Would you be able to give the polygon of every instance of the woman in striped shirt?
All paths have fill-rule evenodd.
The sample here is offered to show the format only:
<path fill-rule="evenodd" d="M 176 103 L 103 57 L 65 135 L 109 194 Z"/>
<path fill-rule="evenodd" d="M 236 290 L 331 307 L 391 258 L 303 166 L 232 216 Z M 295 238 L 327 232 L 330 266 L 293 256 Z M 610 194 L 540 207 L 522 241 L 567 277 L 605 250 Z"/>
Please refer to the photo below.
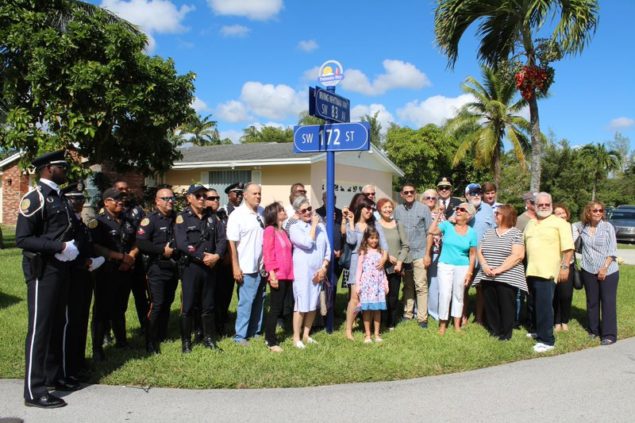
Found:
<path fill-rule="evenodd" d="M 604 205 L 600 202 L 590 202 L 585 207 L 582 217 L 582 221 L 574 225 L 574 241 L 581 237 L 582 270 L 581 274 L 585 289 L 587 300 L 587 309 L 590 337 L 594 338 L 601 337 L 601 345 L 610 345 L 616 342 L 617 336 L 616 297 L 619 274 L 619 269 L 616 262 L 617 250 L 617 245 L 614 227 L 604 219 Z"/>
<path fill-rule="evenodd" d="M 473 285 L 481 284 L 484 295 L 487 324 L 490 334 L 501 340 L 509 340 L 512 336 L 515 317 L 515 300 L 517 288 L 527 293 L 528 290 L 522 263 L 525 253 L 523 234 L 516 226 L 517 214 L 511 205 L 500 205 L 494 213 L 497 227 L 489 230 L 485 233 L 477 252 L 480 268 Z"/>

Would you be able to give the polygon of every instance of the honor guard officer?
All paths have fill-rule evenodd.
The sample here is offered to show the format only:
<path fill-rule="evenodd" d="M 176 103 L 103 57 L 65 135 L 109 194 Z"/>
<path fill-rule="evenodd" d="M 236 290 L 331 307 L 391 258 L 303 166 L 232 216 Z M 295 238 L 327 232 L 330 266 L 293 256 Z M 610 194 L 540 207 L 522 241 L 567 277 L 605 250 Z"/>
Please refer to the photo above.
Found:
<path fill-rule="evenodd" d="M 131 281 L 131 289 L 134 299 L 137 315 L 142 332 L 144 331 L 149 307 L 149 300 L 147 294 L 145 269 L 141 260 L 141 255 L 139 255 L 135 264 Z M 113 185 L 114 188 L 122 193 L 123 204 L 124 208 L 122 212 L 123 217 L 131 223 L 136 231 L 139 229 L 140 222 L 145 218 L 146 214 L 142 207 L 138 204 L 129 188 L 128 182 L 122 180 L 117 180 Z"/>
<path fill-rule="evenodd" d="M 103 192 L 104 206 L 104 213 L 88 223 L 94 243 L 95 252 L 108 260 L 99 270 L 96 275 L 95 296 L 93 315 L 93 359 L 100 361 L 106 360 L 101 341 L 104 337 L 107 321 L 111 322 L 116 342 L 116 347 L 121 348 L 127 346 L 125 317 L 130 291 L 131 280 L 138 250 L 135 246 L 135 227 L 122 216 L 123 202 L 122 193 L 112 187 Z"/>
<path fill-rule="evenodd" d="M 199 184 L 190 185 L 187 194 L 188 206 L 177 216 L 175 228 L 177 248 L 183 253 L 186 258 L 182 275 L 182 301 L 181 324 L 182 348 L 183 353 L 191 353 L 191 339 L 192 323 L 196 304 L 200 302 L 204 339 L 204 345 L 211 349 L 218 349 L 214 339 L 215 328 L 214 321 L 214 293 L 216 282 L 216 266 L 226 250 L 226 237 L 224 228 L 220 221 L 205 208 L 205 203 L 207 188 Z"/>
<path fill-rule="evenodd" d="M 71 263 L 79 253 L 74 240 L 75 230 L 71 207 L 60 192 L 60 185 L 66 182 L 66 173 L 68 165 L 64 158 L 64 150 L 43 155 L 32 162 L 40 177 L 35 189 L 24 196 L 20 203 L 16 231 L 16 245 L 23 250 L 23 270 L 27 284 L 28 324 L 25 353 L 25 378 L 24 391 L 25 405 L 46 408 L 64 407 L 67 403 L 60 398 L 49 393 L 47 387 L 52 385 L 57 390 L 76 390 L 81 386 L 73 381 L 64 379 L 62 375 L 63 329 L 65 322 L 64 314 L 68 292 Z"/>
<path fill-rule="evenodd" d="M 173 192 L 167 188 L 162 188 L 157 191 L 155 198 L 156 211 L 141 220 L 137 235 L 137 245 L 141 253 L 148 256 L 147 276 L 151 303 L 146 330 L 146 348 L 149 353 L 160 353 L 160 342 L 166 338 L 170 308 L 175 296 L 175 292 L 178 282 L 178 255 L 174 234 L 174 227 L 175 215 L 174 208 L 175 198 Z"/>
<path fill-rule="evenodd" d="M 236 182 L 228 186 L 224 190 L 228 197 L 228 203 L 223 209 L 228 216 L 232 213 L 235 208 L 239 207 L 243 199 L 244 183 Z"/>
<path fill-rule="evenodd" d="M 85 201 L 83 183 L 79 182 L 67 185 L 62 191 L 70 204 L 73 212 L 72 218 L 77 226 L 75 239 L 79 252 L 78 257 L 71 263 L 70 284 L 66 316 L 68 321 L 65 326 L 64 341 L 65 348 L 63 372 L 65 377 L 78 383 L 78 376 L 81 371 L 87 369 L 85 354 L 90 307 L 93 293 L 94 281 L 91 271 L 99 267 L 104 261 L 103 257 L 94 257 L 94 251 L 89 229 L 81 220 L 81 214 Z"/>

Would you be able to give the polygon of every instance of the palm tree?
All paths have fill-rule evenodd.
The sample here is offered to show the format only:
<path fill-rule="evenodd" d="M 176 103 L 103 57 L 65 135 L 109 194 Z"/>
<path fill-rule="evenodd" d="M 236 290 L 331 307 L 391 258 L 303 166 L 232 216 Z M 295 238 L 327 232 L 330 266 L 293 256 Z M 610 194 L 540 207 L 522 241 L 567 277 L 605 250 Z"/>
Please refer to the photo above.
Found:
<path fill-rule="evenodd" d="M 478 21 L 478 35 L 481 39 L 478 54 L 479 59 L 489 65 L 495 67 L 504 60 L 511 58 L 517 51 L 525 56 L 527 66 L 531 69 L 535 68 L 538 62 L 535 36 L 542 30 L 545 23 L 556 21 L 549 42 L 558 48 L 563 55 L 580 53 L 589 41 L 596 28 L 598 17 L 598 0 L 439 0 L 435 15 L 435 31 L 437 43 L 448 58 L 450 67 L 454 66 L 458 57 L 459 42 L 467 28 Z M 531 161 L 531 191 L 538 191 L 540 187 L 542 145 L 536 90 L 532 87 L 528 101 L 530 111 L 532 156 Z"/>
<path fill-rule="evenodd" d="M 51 5 L 52 7 L 48 14 L 49 24 L 53 27 L 61 31 L 65 31 L 66 27 L 74 18 L 76 13 L 79 12 L 92 16 L 98 13 L 102 13 L 106 23 L 118 23 L 123 25 L 126 29 L 132 33 L 139 35 L 143 34 L 141 30 L 135 25 L 108 10 L 87 2 L 78 0 L 54 0 Z"/>
<path fill-rule="evenodd" d="M 586 162 L 593 178 L 592 197 L 591 201 L 595 201 L 597 184 L 611 172 L 621 168 L 622 156 L 620 152 L 613 150 L 608 150 L 604 144 L 601 144 L 588 144 L 581 148 L 581 154 L 586 160 Z"/>
<path fill-rule="evenodd" d="M 217 122 L 210 119 L 212 115 L 208 115 L 201 119 L 199 115 L 194 115 L 182 130 L 185 132 L 193 136 L 189 139 L 193 144 L 201 146 L 212 145 L 216 145 L 220 144 L 220 136 L 217 127 Z"/>
<path fill-rule="evenodd" d="M 524 100 L 520 99 L 514 103 L 516 92 L 514 82 L 506 77 L 503 72 L 497 72 L 491 68 L 482 66 L 484 86 L 474 78 L 470 76 L 462 86 L 463 91 L 472 95 L 476 100 L 463 106 L 456 117 L 446 123 L 445 130 L 451 135 L 462 140 L 454 156 L 452 166 L 456 167 L 470 150 L 474 153 L 476 167 L 484 168 L 489 167 L 494 176 L 495 184 L 499 186 L 501 174 L 501 159 L 504 152 L 504 145 L 503 141 L 506 136 L 511 143 L 515 154 L 522 168 L 525 169 L 525 153 L 529 148 L 529 141 L 526 134 L 530 131 L 530 123 L 524 118 L 516 114 L 526 104 Z"/>
<path fill-rule="evenodd" d="M 370 137 L 372 145 L 381 148 L 383 143 L 381 132 L 382 126 L 378 118 L 379 112 L 380 111 L 376 111 L 373 115 L 368 114 L 364 115 L 361 119 L 362 122 L 368 122 L 370 125 Z"/>

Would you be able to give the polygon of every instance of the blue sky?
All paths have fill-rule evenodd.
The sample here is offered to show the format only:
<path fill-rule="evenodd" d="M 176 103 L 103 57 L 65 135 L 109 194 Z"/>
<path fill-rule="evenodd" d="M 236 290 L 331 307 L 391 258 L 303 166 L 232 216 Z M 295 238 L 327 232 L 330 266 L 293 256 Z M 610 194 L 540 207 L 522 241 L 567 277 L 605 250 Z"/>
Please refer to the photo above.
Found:
<path fill-rule="evenodd" d="M 402 0 L 390 2 L 375 0 L 323 0 L 319 2 L 294 0 L 91 0 L 142 27 L 150 38 L 149 53 L 173 58 L 180 72 L 194 71 L 197 75 L 195 108 L 203 115 L 212 114 L 222 134 L 236 141 L 244 128 L 253 124 L 288 126 L 297 123 L 299 112 L 308 109 L 308 87 L 317 85 L 317 69 L 325 60 L 334 59 L 343 64 L 345 78 L 337 88 L 337 94 L 350 98 L 353 122 L 365 114 L 377 112 L 385 128 L 391 122 L 414 128 L 430 123 L 443 124 L 467 99 L 460 86 L 467 76 L 481 77 L 476 55 L 477 43 L 473 31 L 463 37 L 455 69 L 447 69 L 447 61 L 435 44 L 433 25 L 435 0 Z M 630 138 L 632 147 L 635 136 L 635 53 L 635 26 L 631 24 L 635 11 L 635 2 L 630 0 L 600 0 L 600 18 L 597 32 L 581 55 L 570 56 L 554 64 L 556 74 L 550 97 L 539 102 L 542 129 L 576 145 L 611 140 L 616 130 Z"/>

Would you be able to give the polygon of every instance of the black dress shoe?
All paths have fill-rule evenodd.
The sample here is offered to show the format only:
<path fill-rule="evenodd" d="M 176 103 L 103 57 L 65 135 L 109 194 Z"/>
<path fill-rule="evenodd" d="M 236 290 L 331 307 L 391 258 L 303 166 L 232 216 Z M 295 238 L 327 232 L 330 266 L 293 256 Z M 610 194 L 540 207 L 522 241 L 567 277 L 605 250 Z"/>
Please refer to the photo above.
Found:
<path fill-rule="evenodd" d="M 75 391 L 81 388 L 81 384 L 78 380 L 69 378 L 63 378 L 55 381 L 54 386 L 55 391 Z"/>
<path fill-rule="evenodd" d="M 31 407 L 48 408 L 58 408 L 66 406 L 68 404 L 64 400 L 51 394 L 46 394 L 34 399 L 25 399 L 25 406 Z"/>
<path fill-rule="evenodd" d="M 204 346 L 209 349 L 219 352 L 223 352 L 223 351 L 216 343 L 212 338 L 206 337 L 203 341 Z"/>

